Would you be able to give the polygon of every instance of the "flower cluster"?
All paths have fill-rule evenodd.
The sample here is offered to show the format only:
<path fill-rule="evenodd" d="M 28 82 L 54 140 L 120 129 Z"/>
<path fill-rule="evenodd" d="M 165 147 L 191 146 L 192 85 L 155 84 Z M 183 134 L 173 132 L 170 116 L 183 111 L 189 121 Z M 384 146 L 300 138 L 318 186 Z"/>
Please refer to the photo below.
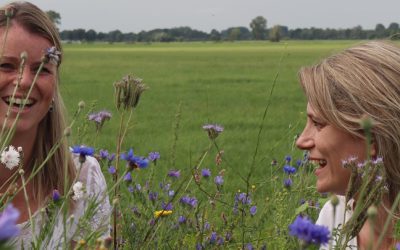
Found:
<path fill-rule="evenodd" d="M 295 220 L 289 227 L 289 231 L 290 235 L 298 238 L 303 244 L 307 244 L 324 245 L 329 242 L 330 234 L 328 227 L 313 224 L 310 219 L 301 216 L 297 216 Z"/>
<path fill-rule="evenodd" d="M 115 100 L 117 108 L 118 109 L 122 108 L 126 110 L 129 108 L 135 108 L 139 102 L 140 97 L 143 91 L 145 91 L 147 88 L 143 82 L 142 84 L 142 79 L 135 77 L 132 75 L 128 75 L 124 77 L 121 80 L 114 83 L 115 93 Z"/>
<path fill-rule="evenodd" d="M 83 198 L 84 196 L 85 190 L 82 182 L 78 181 L 76 182 L 75 182 L 72 188 L 73 190 L 73 194 L 72 199 L 76 201 L 77 201 Z"/>

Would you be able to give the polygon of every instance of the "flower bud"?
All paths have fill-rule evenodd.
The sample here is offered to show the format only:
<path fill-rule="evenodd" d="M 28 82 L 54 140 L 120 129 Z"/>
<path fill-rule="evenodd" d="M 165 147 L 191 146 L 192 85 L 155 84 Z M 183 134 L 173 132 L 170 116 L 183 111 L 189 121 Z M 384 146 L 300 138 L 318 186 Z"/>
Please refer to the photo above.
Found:
<path fill-rule="evenodd" d="M 330 198 L 331 203 L 335 208 L 339 203 L 339 201 L 338 197 L 334 194 L 332 194 Z"/>
<path fill-rule="evenodd" d="M 68 127 L 64 129 L 64 136 L 69 137 L 70 136 L 72 131 L 71 128 L 72 127 Z"/>
<path fill-rule="evenodd" d="M 371 218 L 369 219 L 374 220 L 376 217 L 378 213 L 377 207 L 375 205 L 371 205 L 368 209 L 367 212 L 368 218 Z"/>
<path fill-rule="evenodd" d="M 85 102 L 84 101 L 80 101 L 78 104 L 79 109 L 84 109 L 85 107 Z"/>

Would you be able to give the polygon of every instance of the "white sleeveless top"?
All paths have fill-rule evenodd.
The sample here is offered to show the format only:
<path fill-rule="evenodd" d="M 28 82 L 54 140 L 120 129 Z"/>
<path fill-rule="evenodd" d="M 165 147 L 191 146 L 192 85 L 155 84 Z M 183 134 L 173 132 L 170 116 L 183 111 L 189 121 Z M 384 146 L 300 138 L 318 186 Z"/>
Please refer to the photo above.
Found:
<path fill-rule="evenodd" d="M 73 211 L 67 218 L 66 229 L 67 247 L 71 241 L 78 241 L 91 233 L 95 233 L 102 238 L 109 236 L 110 232 L 110 224 L 111 208 L 107 191 L 106 181 L 101 171 L 99 164 L 95 158 L 91 157 L 86 157 L 86 161 L 81 166 L 78 155 L 73 155 L 73 159 L 79 174 L 77 181 L 82 182 L 85 190 L 85 195 L 77 201 Z M 11 241 L 11 244 L 18 249 L 32 249 L 31 241 L 36 240 L 40 245 L 40 249 L 63 249 L 64 235 L 63 211 L 52 211 L 57 213 L 56 221 L 53 229 L 53 233 L 46 233 L 49 237 L 42 239 L 34 239 L 32 236 L 32 229 L 29 220 L 18 225 L 21 230 L 20 235 Z M 32 217 L 35 228 L 34 234 L 38 237 L 42 228 L 45 223 L 49 223 L 47 214 L 39 209 Z M 94 204 L 89 201 L 95 201 L 96 205 L 91 213 L 90 220 L 86 223 L 80 223 L 79 225 L 86 225 L 78 229 L 78 223 L 85 213 L 89 211 L 89 204 Z"/>

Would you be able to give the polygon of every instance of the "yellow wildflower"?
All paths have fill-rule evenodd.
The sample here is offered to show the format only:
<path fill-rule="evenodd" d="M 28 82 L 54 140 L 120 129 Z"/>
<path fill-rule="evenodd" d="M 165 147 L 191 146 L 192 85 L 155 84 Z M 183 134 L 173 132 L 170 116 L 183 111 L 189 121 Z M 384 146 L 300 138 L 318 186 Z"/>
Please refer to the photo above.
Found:
<path fill-rule="evenodd" d="M 172 214 L 172 210 L 158 210 L 160 211 L 155 211 L 154 214 L 155 218 L 157 218 L 161 216 L 167 216 L 171 214 Z"/>

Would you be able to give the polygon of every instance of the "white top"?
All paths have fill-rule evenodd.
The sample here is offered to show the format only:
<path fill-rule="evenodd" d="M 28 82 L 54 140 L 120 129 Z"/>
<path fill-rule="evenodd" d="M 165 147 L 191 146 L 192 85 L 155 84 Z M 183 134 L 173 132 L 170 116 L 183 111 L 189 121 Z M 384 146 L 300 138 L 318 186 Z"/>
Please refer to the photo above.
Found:
<path fill-rule="evenodd" d="M 96 233 L 95 239 L 100 236 L 105 237 L 110 236 L 110 224 L 111 208 L 107 191 L 106 181 L 101 171 L 99 164 L 95 158 L 91 157 L 86 157 L 86 161 L 81 166 L 78 155 L 74 155 L 73 159 L 79 175 L 77 181 L 82 182 L 85 190 L 85 195 L 77 201 L 72 214 L 68 216 L 66 225 L 66 235 L 68 243 L 72 240 L 77 241 L 83 237 L 87 237 L 92 233 Z M 53 233 L 46 233 L 51 237 L 35 239 L 40 243 L 40 249 L 63 249 L 64 234 L 63 211 L 57 211 L 57 218 L 53 229 Z M 32 237 L 32 229 L 29 220 L 18 225 L 21 230 L 20 235 L 11 243 L 14 247 L 26 249 L 31 249 L 31 243 L 34 239 Z M 39 210 L 32 216 L 35 227 L 35 234 L 37 238 L 45 223 L 49 223 L 46 213 Z M 80 228 L 78 229 L 78 223 L 80 218 L 82 218 L 85 212 L 90 213 L 89 208 L 94 208 L 89 218 L 92 218 L 86 223 L 80 223 Z M 89 206 L 95 202 L 96 206 Z"/>
<path fill-rule="evenodd" d="M 346 223 L 352 215 L 353 211 L 349 209 L 345 211 L 346 204 L 345 203 L 345 196 L 338 196 L 339 200 L 339 203 L 336 207 L 336 214 L 334 217 L 334 208 L 330 200 L 325 203 L 319 214 L 316 224 L 326 226 L 330 229 L 331 235 L 330 244 L 326 244 L 325 246 L 321 245 L 319 250 L 329 250 L 332 244 L 332 250 L 336 243 L 337 239 L 332 238 L 332 233 L 334 229 L 341 228 L 345 221 Z M 354 250 L 357 249 L 357 238 L 354 238 L 349 241 L 346 249 L 350 249 Z M 352 199 L 349 203 L 349 207 L 352 207 L 353 201 Z"/>

